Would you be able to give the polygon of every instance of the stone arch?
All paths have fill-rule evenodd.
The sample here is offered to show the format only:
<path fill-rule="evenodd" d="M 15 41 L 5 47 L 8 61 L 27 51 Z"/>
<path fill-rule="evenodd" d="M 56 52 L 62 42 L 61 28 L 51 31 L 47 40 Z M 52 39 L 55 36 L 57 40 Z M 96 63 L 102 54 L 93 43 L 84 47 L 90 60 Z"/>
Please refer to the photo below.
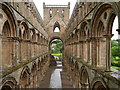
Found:
<path fill-rule="evenodd" d="M 12 10 L 9 6 L 10 5 L 5 4 L 7 3 L 3 3 L 1 4 L 0 4 L 2 7 L 3 12 L 4 11 L 8 18 L 6 19 L 8 19 L 8 23 L 10 23 L 10 29 L 11 35 L 12 37 L 16 37 L 17 35 L 17 26 L 18 28 L 17 20 Z"/>
<path fill-rule="evenodd" d="M 88 37 L 89 39 L 90 33 L 89 34 L 90 30 L 89 22 L 85 20 L 85 21 L 82 22 L 80 26 L 80 29 L 82 33 L 82 37 L 84 38 L 81 38 L 86 40 Z"/>
<path fill-rule="evenodd" d="M 80 83 L 79 76 L 79 72 L 78 74 L 79 70 L 79 66 L 77 61 L 75 61 L 75 77 L 74 75 L 75 79 L 75 87 L 78 88 L 79 86 L 79 81 Z"/>
<path fill-rule="evenodd" d="M 3 87 L 2 85 L 2 90 L 6 90 L 14 88 L 17 86 L 17 82 L 15 78 L 10 76 L 5 78 L 2 80 Z"/>
<path fill-rule="evenodd" d="M 7 82 L 3 85 L 1 90 L 13 90 L 11 89 L 15 87 L 14 86 L 13 82 L 9 81 Z"/>
<path fill-rule="evenodd" d="M 99 77 L 95 77 L 91 83 L 91 86 L 92 90 L 97 90 L 95 89 L 100 90 L 108 90 L 109 88 L 106 83 L 103 79 Z"/>
<path fill-rule="evenodd" d="M 106 69 L 106 71 L 110 71 L 111 64 L 110 59 L 110 54 L 111 56 L 110 51 L 111 53 L 110 49 L 111 51 L 110 43 L 111 45 L 110 41 L 113 35 L 112 32 L 112 26 L 115 16 L 118 15 L 119 10 L 116 3 L 100 3 L 102 4 L 98 5 L 96 9 L 94 15 L 93 13 L 92 22 L 92 38 L 93 36 L 92 41 L 92 48 L 94 48 L 94 50 L 92 52 L 92 59 L 93 65 L 102 66 L 104 66 Z M 104 28 L 104 32 L 99 36 L 99 34 L 102 28 L 103 30 Z"/>
<path fill-rule="evenodd" d="M 24 20 L 23 20 L 19 22 L 19 39 L 20 37 L 19 44 L 19 49 L 18 47 L 19 51 L 19 55 L 20 53 L 19 58 L 22 60 L 28 59 L 28 40 L 30 40 L 30 33 L 28 23 Z"/>
<path fill-rule="evenodd" d="M 88 62 L 90 56 L 88 52 L 90 52 L 90 25 L 88 21 L 86 20 L 85 20 L 81 23 L 80 28 L 80 39 L 82 42 L 80 48 L 81 46 L 80 50 L 81 48 L 80 53 L 80 57 L 86 62 Z"/>
<path fill-rule="evenodd" d="M 109 28 L 107 29 L 109 30 L 106 29 L 105 35 L 106 34 L 110 33 L 108 34 L 110 34 L 111 30 L 110 29 L 112 25 L 114 19 L 116 15 L 118 15 L 119 10 L 118 9 L 116 6 L 118 5 L 114 3 L 103 3 L 99 5 L 96 9 L 93 15 L 92 20 L 92 27 L 93 25 L 92 29 L 93 27 L 92 35 L 96 36 L 95 35 L 95 32 L 98 32 L 94 30 L 98 30 L 96 29 L 98 24 L 99 24 L 99 22 L 98 18 L 101 19 L 100 16 L 101 18 L 102 14 L 104 14 L 105 11 L 109 9 L 111 9 L 111 10 L 107 16 L 108 16 L 107 21 L 110 22 L 106 24 L 105 28 Z"/>
<path fill-rule="evenodd" d="M 36 41 L 39 42 L 40 42 L 40 34 L 38 32 L 36 35 Z"/>
<path fill-rule="evenodd" d="M 32 68 L 31 71 L 31 81 L 32 79 L 31 83 L 31 87 L 34 87 L 32 88 L 36 87 L 37 82 L 36 84 L 37 80 L 37 66 L 36 62 L 33 62 Z"/>
<path fill-rule="evenodd" d="M 35 42 L 36 40 L 36 33 L 35 29 L 32 29 L 31 34 L 31 38 L 32 42 Z"/>
<path fill-rule="evenodd" d="M 86 68 L 83 66 L 82 65 L 80 72 L 80 82 L 81 88 L 82 88 L 86 89 L 90 87 L 89 78 L 88 72 Z"/>
<path fill-rule="evenodd" d="M 102 33 L 106 32 L 104 30 L 104 23 L 100 20 L 97 27 L 98 28 L 98 32 L 97 32 L 96 36 L 100 37 L 105 34 Z"/>
<path fill-rule="evenodd" d="M 30 82 L 30 70 L 28 66 L 27 66 L 25 67 L 24 67 L 21 73 L 20 78 L 20 88 L 29 88 Z"/>
<path fill-rule="evenodd" d="M 2 65 L 4 65 L 4 68 L 9 67 L 13 64 L 12 59 L 13 55 L 11 55 L 11 53 L 14 54 L 13 53 L 12 49 L 13 49 L 12 45 L 13 43 L 11 41 L 11 37 L 10 39 L 11 35 L 11 30 L 10 25 L 8 21 L 8 20 L 4 23 L 2 33 L 3 34 L 2 43 L 2 50 L 3 50 L 2 54 L 2 58 L 3 62 L 2 60 Z M 11 48 L 11 47 L 12 47 L 12 48 Z"/>
<path fill-rule="evenodd" d="M 54 23 L 53 31 L 54 33 L 57 26 L 59 29 L 58 33 L 59 31 L 60 33 L 60 25 L 57 21 Z"/>
<path fill-rule="evenodd" d="M 11 35 L 10 25 L 8 21 L 8 20 L 4 23 L 2 33 L 3 37 L 10 37 Z"/>
<path fill-rule="evenodd" d="M 22 39 L 27 40 L 29 39 L 29 28 L 27 23 L 23 21 L 19 24 L 21 25 L 20 30 L 20 31 L 22 35 Z"/>
<path fill-rule="evenodd" d="M 2 48 L 1 46 L 2 50 L 2 62 L 3 68 L 11 67 L 11 66 L 15 64 L 16 61 L 12 61 L 12 58 L 16 58 L 14 57 L 15 55 L 15 51 L 14 53 L 15 46 L 15 42 L 11 42 L 16 39 L 14 38 L 18 35 L 16 34 L 17 30 L 17 26 L 18 28 L 15 16 L 11 8 L 5 3 L 0 3 L 1 9 L 2 7 L 3 13 L 4 13 L 6 17 L 6 21 L 2 23 L 3 25 L 0 31 L 0 33 L 4 34 L 3 35 L 2 42 Z"/>

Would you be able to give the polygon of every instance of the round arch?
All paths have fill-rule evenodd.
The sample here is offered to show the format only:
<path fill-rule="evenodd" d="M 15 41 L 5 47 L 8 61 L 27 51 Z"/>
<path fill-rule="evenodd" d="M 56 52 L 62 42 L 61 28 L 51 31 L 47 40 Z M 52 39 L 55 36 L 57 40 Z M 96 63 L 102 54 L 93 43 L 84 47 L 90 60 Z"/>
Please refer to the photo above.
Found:
<path fill-rule="evenodd" d="M 58 37 L 53 37 L 49 42 L 49 49 L 50 51 L 50 46 L 51 42 L 55 39 L 58 39 L 62 41 L 64 47 L 64 43 L 62 39 Z"/>

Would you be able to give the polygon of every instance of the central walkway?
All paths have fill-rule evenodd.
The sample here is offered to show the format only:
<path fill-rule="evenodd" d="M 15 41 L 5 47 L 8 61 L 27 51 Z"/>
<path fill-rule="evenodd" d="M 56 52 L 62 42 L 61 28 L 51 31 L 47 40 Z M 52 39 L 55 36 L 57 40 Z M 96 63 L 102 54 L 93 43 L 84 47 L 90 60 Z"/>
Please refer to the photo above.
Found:
<path fill-rule="evenodd" d="M 50 88 L 62 88 L 61 77 L 60 73 L 62 70 L 62 63 L 59 59 L 59 61 L 57 61 L 57 65 L 56 69 L 52 72 L 50 82 Z"/>
<path fill-rule="evenodd" d="M 57 66 L 55 67 L 50 67 L 48 71 L 46 72 L 44 77 L 39 86 L 41 88 L 74 88 L 72 87 L 72 83 L 68 78 L 67 73 L 63 70 L 62 69 L 62 64 L 61 60 L 56 60 L 57 64 Z"/>

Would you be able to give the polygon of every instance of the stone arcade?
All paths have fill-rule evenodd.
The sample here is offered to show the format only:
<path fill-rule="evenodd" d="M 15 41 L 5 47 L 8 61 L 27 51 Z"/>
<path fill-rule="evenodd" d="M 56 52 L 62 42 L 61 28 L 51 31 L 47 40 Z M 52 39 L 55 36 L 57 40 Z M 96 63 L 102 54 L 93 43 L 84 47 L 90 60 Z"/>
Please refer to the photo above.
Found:
<path fill-rule="evenodd" d="M 99 89 L 104 88 L 109 89 L 116 88 L 120 88 L 120 77 L 118 77 L 120 73 L 115 72 L 110 70 L 111 64 L 110 56 L 111 58 L 111 52 L 110 41 L 113 35 L 112 32 L 112 25 L 115 17 L 118 16 L 118 22 L 119 26 L 117 30 L 120 35 L 120 2 L 79 2 L 79 0 L 76 3 L 70 19 L 69 20 L 70 3 L 67 5 L 47 5 L 43 2 L 44 15 L 44 19 L 43 21 L 34 3 L 29 1 L 27 2 L 4 2 L 0 3 L 0 77 L 0 89 L 9 88 L 40 88 L 39 84 L 44 76 L 45 72 L 48 70 L 50 62 L 50 50 L 49 43 L 54 39 L 62 39 L 64 47 L 63 52 L 63 62 L 64 66 L 67 70 L 67 72 L 73 84 L 73 87 L 78 88 L 82 88 Z M 54 32 L 54 30 L 57 26 L 60 30 L 60 32 Z"/>

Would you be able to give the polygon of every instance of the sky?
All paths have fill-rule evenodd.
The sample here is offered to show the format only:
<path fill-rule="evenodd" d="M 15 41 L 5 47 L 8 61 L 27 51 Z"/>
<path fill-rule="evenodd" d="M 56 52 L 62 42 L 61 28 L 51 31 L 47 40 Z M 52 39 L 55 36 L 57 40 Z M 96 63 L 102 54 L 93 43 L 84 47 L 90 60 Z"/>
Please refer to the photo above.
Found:
<path fill-rule="evenodd" d="M 75 4 L 77 0 L 33 0 L 42 18 L 43 18 L 43 3 L 44 1 L 46 5 L 68 5 L 68 2 L 70 2 L 70 15 L 71 15 Z M 112 41 L 114 39 L 118 39 L 118 34 L 116 30 L 117 28 L 118 30 L 118 17 L 116 17 L 113 24 L 112 31 L 114 35 L 112 38 Z"/>
<path fill-rule="evenodd" d="M 40 14 L 43 19 L 43 3 L 44 1 L 46 5 L 68 5 L 68 2 L 70 2 L 70 14 L 71 14 L 75 4 L 77 0 L 33 0 L 37 8 L 40 13 Z"/>

